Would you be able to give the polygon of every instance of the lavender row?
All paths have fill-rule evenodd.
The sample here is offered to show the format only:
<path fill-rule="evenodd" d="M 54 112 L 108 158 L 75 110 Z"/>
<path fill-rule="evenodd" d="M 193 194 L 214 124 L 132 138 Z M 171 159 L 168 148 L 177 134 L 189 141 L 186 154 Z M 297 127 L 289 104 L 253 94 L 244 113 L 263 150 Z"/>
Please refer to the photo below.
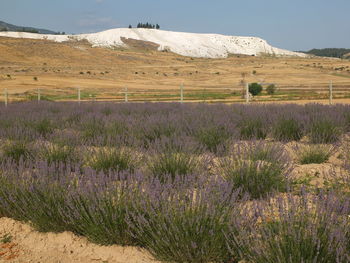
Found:
<path fill-rule="evenodd" d="M 151 103 L 137 104 L 88 103 L 79 105 L 71 103 L 56 103 L 42 102 L 40 104 L 30 103 L 12 104 L 8 108 L 0 107 L 0 138 L 4 139 L 32 141 L 41 138 L 52 142 L 73 145 L 86 145 L 99 146 L 112 145 L 117 146 L 121 144 L 133 147 L 148 147 L 156 140 L 164 137 L 181 139 L 190 137 L 201 145 L 204 149 L 215 153 L 225 146 L 226 141 L 234 139 L 244 140 L 269 138 L 279 141 L 297 141 L 304 137 L 312 143 L 334 143 L 338 141 L 341 135 L 350 131 L 350 105 L 327 106 L 317 105 L 236 105 L 181 104 L 171 103 L 156 104 Z"/>
<path fill-rule="evenodd" d="M 236 189 L 232 183 L 219 177 L 210 177 L 192 174 L 184 178 L 177 176 L 173 179 L 164 181 L 141 174 L 97 173 L 94 170 L 71 166 L 49 166 L 45 163 L 29 164 L 6 163 L 1 165 L 0 186 L 0 215 L 31 223 L 38 231 L 70 231 L 83 236 L 96 243 L 107 245 L 114 244 L 139 246 L 148 249 L 157 259 L 172 262 L 238 262 L 242 260 L 249 262 L 349 262 L 350 230 L 349 219 L 350 207 L 349 198 L 329 193 L 309 194 L 303 191 L 297 194 L 286 194 L 253 201 L 249 195 L 243 194 L 241 189 Z"/>
<path fill-rule="evenodd" d="M 0 108 L 0 215 L 28 222 L 40 231 L 71 231 L 99 244 L 133 245 L 146 248 L 159 260 L 174 262 L 284 262 L 350 262 L 349 253 L 350 244 L 349 199 L 345 191 L 341 193 L 295 191 L 290 175 L 292 161 L 282 142 L 304 140 L 311 143 L 300 148 L 300 163 L 321 162 L 329 157 L 332 146 L 317 143 L 336 143 L 350 128 L 349 106 L 293 105 L 280 106 L 276 105 L 246 106 L 241 105 L 161 104 L 83 104 L 79 106 L 71 103 L 12 104 L 7 108 Z M 345 174 L 341 176 L 342 190 L 347 189 L 350 181 L 349 176 Z M 345 168 L 349 167 L 349 151 L 344 147 Z"/>

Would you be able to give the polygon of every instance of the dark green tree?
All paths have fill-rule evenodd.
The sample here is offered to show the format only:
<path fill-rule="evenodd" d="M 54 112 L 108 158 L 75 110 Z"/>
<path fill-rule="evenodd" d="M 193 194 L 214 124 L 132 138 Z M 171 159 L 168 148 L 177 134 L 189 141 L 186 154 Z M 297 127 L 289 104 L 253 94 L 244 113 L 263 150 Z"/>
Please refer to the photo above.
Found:
<path fill-rule="evenodd" d="M 262 85 L 261 85 L 257 83 L 253 83 L 249 84 L 249 92 L 254 96 L 255 96 L 261 93 L 263 89 Z"/>

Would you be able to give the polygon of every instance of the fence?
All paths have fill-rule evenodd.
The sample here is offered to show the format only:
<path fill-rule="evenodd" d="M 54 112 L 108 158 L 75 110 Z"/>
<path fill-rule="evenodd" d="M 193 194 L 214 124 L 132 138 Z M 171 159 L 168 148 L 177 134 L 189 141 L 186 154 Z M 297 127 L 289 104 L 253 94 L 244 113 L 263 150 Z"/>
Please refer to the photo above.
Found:
<path fill-rule="evenodd" d="M 257 96 L 251 96 L 248 83 L 244 85 L 236 87 L 192 87 L 181 84 L 178 89 L 137 89 L 125 87 L 121 87 L 102 91 L 97 89 L 93 90 L 81 87 L 60 89 L 43 89 L 30 90 L 23 93 L 14 93 L 5 88 L 1 98 L 5 106 L 12 102 L 34 100 L 39 102 L 43 100 L 56 101 L 75 101 L 79 103 L 86 101 L 105 101 L 128 102 L 154 102 L 158 101 L 169 102 L 212 102 L 235 103 L 242 103 L 300 101 L 335 103 L 340 102 L 350 102 L 350 83 L 334 83 L 331 81 L 328 83 L 321 83 L 310 85 L 296 85 L 274 84 L 276 89 L 272 94 L 267 94 L 266 87 L 272 83 L 261 83 L 264 88 L 262 93 Z"/>

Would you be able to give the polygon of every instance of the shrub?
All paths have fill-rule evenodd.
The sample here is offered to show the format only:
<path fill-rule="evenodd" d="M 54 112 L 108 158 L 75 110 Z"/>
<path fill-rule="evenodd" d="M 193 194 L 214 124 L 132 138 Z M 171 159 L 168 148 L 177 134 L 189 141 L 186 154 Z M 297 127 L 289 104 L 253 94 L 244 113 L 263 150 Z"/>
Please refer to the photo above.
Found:
<path fill-rule="evenodd" d="M 219 166 L 219 171 L 227 181 L 231 182 L 234 188 L 238 189 L 241 188 L 243 192 L 249 193 L 252 198 L 260 198 L 265 196 L 274 191 L 287 191 L 288 179 L 287 180 L 289 158 L 281 145 L 271 145 L 264 143 L 249 143 L 245 144 L 236 144 L 229 157 L 221 159 Z"/>
<path fill-rule="evenodd" d="M 97 119 L 96 117 L 93 118 L 88 120 L 84 122 L 83 121 L 82 132 L 82 137 L 85 139 L 94 139 L 100 136 L 102 136 L 105 130 L 105 126 L 101 119 Z"/>
<path fill-rule="evenodd" d="M 12 218 L 30 223 L 36 229 L 42 232 L 54 232 L 71 231 L 77 234 L 86 236 L 91 241 L 105 245 L 117 244 L 122 245 L 135 245 L 135 240 L 130 234 L 126 218 L 126 210 L 131 211 L 132 207 L 137 207 L 137 197 L 141 190 L 141 177 L 125 177 L 116 183 L 121 176 L 100 174 L 86 170 L 83 174 L 76 173 L 73 177 L 70 169 L 63 167 L 58 167 L 38 165 L 36 170 L 31 169 L 24 175 L 22 170 L 12 165 L 0 167 L 7 172 L 0 174 L 0 214 Z"/>
<path fill-rule="evenodd" d="M 344 161 L 344 164 L 346 168 L 350 171 L 350 142 L 346 142 L 348 143 L 345 143 L 343 148 L 342 153 Z"/>
<path fill-rule="evenodd" d="M 297 153 L 299 160 L 300 164 L 319 164 L 327 162 L 332 152 L 333 149 L 334 148 L 326 145 L 308 145 L 298 149 Z"/>
<path fill-rule="evenodd" d="M 191 138 L 187 137 L 172 139 L 166 138 L 156 141 L 148 153 L 147 168 L 150 173 L 161 182 L 172 181 L 179 176 L 180 178 L 184 178 L 188 175 L 195 173 L 197 174 L 204 172 L 206 163 L 208 161 L 206 157 L 199 157 L 198 153 L 200 150 L 198 143 Z"/>
<path fill-rule="evenodd" d="M 48 162 L 49 165 L 54 164 L 54 165 L 65 164 L 63 165 L 72 164 L 78 162 L 79 158 L 73 147 L 69 146 L 62 145 L 58 145 L 54 144 L 55 145 L 44 146 L 43 150 L 41 150 L 40 154 L 40 158 Z"/>
<path fill-rule="evenodd" d="M 225 241 L 224 234 L 227 230 L 227 224 L 230 211 L 235 211 L 238 218 L 239 205 L 237 202 L 237 193 L 232 193 L 229 187 L 220 184 L 216 182 L 208 182 L 206 186 L 202 185 L 196 189 L 192 188 L 188 189 L 188 185 L 184 184 L 179 185 L 175 184 L 162 185 L 160 190 L 156 183 L 152 188 L 151 193 L 147 192 L 140 207 L 130 214 L 129 224 L 131 229 L 135 234 L 136 239 L 158 260 L 170 262 L 228 262 L 230 256 L 225 245 Z M 162 193 L 160 196 L 154 197 L 154 193 Z M 233 256 L 237 258 L 238 254 Z"/>
<path fill-rule="evenodd" d="M 113 112 L 111 108 L 107 107 L 106 107 L 102 109 L 101 112 L 103 114 L 107 116 L 111 115 Z"/>
<path fill-rule="evenodd" d="M 302 130 L 300 124 L 294 119 L 279 119 L 275 124 L 273 128 L 273 136 L 276 140 L 283 141 L 298 141 L 301 139 L 302 135 Z"/>
<path fill-rule="evenodd" d="M 346 113 L 345 116 L 345 129 L 348 131 L 350 131 L 350 113 Z"/>
<path fill-rule="evenodd" d="M 107 174 L 111 171 L 119 173 L 126 171 L 133 172 L 137 165 L 138 160 L 137 159 L 130 150 L 119 148 L 120 149 L 114 148 L 109 148 L 111 149 L 106 148 L 106 149 L 95 150 L 95 151 L 91 153 L 91 157 L 89 158 L 87 163 L 90 167 L 99 172 L 103 172 Z"/>
<path fill-rule="evenodd" d="M 72 177 L 71 170 L 64 167 L 58 168 L 39 165 L 37 171 L 31 170 L 24 175 L 14 167 L 8 167 L 6 174 L 0 175 L 0 214 L 22 221 L 29 222 L 38 230 L 42 232 L 54 232 L 71 231 L 77 234 L 86 236 L 90 241 L 105 245 L 117 244 L 122 245 L 135 245 L 134 239 L 130 234 L 126 218 L 126 211 L 131 209 L 131 201 L 136 208 L 137 194 L 142 191 L 137 187 L 142 184 L 135 178 L 124 178 L 116 184 L 117 177 L 112 175 L 108 177 L 103 174 L 98 174 L 85 171 L 84 175 L 78 174 Z"/>
<path fill-rule="evenodd" d="M 152 144 L 157 140 L 161 139 L 163 137 L 170 137 L 174 136 L 177 130 L 177 129 L 174 123 L 169 122 L 167 119 L 163 120 L 154 120 L 153 118 L 148 122 L 150 123 L 143 123 L 142 126 L 143 126 L 140 131 L 138 135 L 139 135 L 139 139 L 142 140 L 145 147 L 149 147 Z"/>
<path fill-rule="evenodd" d="M 256 223 L 249 225 L 247 230 L 238 229 L 239 235 L 240 250 L 247 262 L 263 263 L 268 262 L 312 262 L 325 263 L 348 262 L 349 258 L 349 253 L 346 249 L 345 244 L 345 237 L 349 232 L 347 216 L 341 215 L 347 213 L 349 209 L 345 209 L 339 199 L 331 195 L 324 195 L 313 197 L 304 193 L 300 196 L 289 196 L 270 200 L 268 204 L 256 204 Z M 237 247 L 237 229 L 235 226 L 231 237 L 230 232 L 226 235 L 228 247 Z"/>
<path fill-rule="evenodd" d="M 216 153 L 217 153 L 219 146 L 223 144 L 229 137 L 229 135 L 225 128 L 221 127 L 211 127 L 209 128 L 203 128 L 198 131 L 196 135 L 197 140 L 205 147 L 211 152 Z"/>
<path fill-rule="evenodd" d="M 263 89 L 262 85 L 261 85 L 257 83 L 253 83 L 249 84 L 249 92 L 254 96 L 255 96 L 261 93 Z"/>
<path fill-rule="evenodd" d="M 270 84 L 266 89 L 266 91 L 268 95 L 272 95 L 276 92 L 276 88 L 275 84 Z"/>
<path fill-rule="evenodd" d="M 253 139 L 265 139 L 267 135 L 267 132 L 261 120 L 252 118 L 247 118 L 242 121 L 239 125 L 240 134 L 240 138 L 246 140 Z"/>
<path fill-rule="evenodd" d="M 25 174 L 26 175 L 21 174 L 24 170 L 14 171 L 17 167 L 12 167 L 7 170 L 6 176 L 2 175 L 0 179 L 0 198 L 2 201 L 0 204 L 0 214 L 22 221 L 29 222 L 39 231 L 44 232 L 61 232 L 68 229 L 61 212 L 64 211 L 65 196 L 67 188 L 60 185 L 52 181 L 48 181 L 49 176 L 38 171 Z"/>
<path fill-rule="evenodd" d="M 311 127 L 310 132 L 309 134 L 311 143 L 322 144 L 333 143 L 339 140 L 341 130 L 331 121 L 326 119 L 324 120 L 318 120 L 313 123 Z"/>
<path fill-rule="evenodd" d="M 91 241 L 103 245 L 111 245 L 116 244 L 124 246 L 129 245 L 138 245 L 130 230 L 127 223 L 127 212 L 131 212 L 134 208 L 138 207 L 142 182 L 135 178 L 129 177 L 123 177 L 122 180 L 115 183 L 116 178 L 112 178 L 106 179 L 106 175 L 102 174 L 98 175 L 90 174 L 94 177 L 93 181 L 97 182 L 96 186 L 89 186 L 86 181 L 80 185 L 79 189 L 69 195 L 65 213 L 67 218 L 66 220 L 71 230 L 80 235 L 87 237 Z"/>
<path fill-rule="evenodd" d="M 169 151 L 161 153 L 152 156 L 148 162 L 148 168 L 154 177 L 155 176 L 162 182 L 166 181 L 168 177 L 174 179 L 178 176 L 183 176 L 188 175 L 194 172 L 198 168 L 199 164 L 198 157 L 192 154 L 183 152 L 177 152 Z"/>
<path fill-rule="evenodd" d="M 129 130 L 129 129 L 126 124 L 120 121 L 119 122 L 115 121 L 116 122 L 111 122 L 106 125 L 106 127 L 105 132 L 106 136 L 115 137 L 119 135 L 127 134 Z"/>
<path fill-rule="evenodd" d="M 5 161 L 7 159 L 18 163 L 21 160 L 25 161 L 33 157 L 32 151 L 31 150 L 25 142 L 19 141 L 14 141 L 16 142 L 11 142 L 4 145 L 2 149 L 2 157 Z"/>
<path fill-rule="evenodd" d="M 29 123 L 29 127 L 30 126 L 38 133 L 42 136 L 45 136 L 53 132 L 54 128 L 54 126 L 51 120 L 45 118 L 45 119 L 40 120 L 32 123 Z"/>

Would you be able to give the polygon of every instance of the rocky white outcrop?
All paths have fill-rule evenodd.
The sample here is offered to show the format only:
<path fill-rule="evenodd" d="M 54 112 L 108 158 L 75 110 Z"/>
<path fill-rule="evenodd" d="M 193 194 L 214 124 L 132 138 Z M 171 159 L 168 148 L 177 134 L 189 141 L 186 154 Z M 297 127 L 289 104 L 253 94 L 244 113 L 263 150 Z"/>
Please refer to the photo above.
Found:
<path fill-rule="evenodd" d="M 128 47 L 122 39 L 130 39 L 155 43 L 159 46 L 158 50 L 164 50 L 173 52 L 185 56 L 194 57 L 217 58 L 222 58 L 226 57 L 230 54 L 259 55 L 266 54 L 280 56 L 296 56 L 305 57 L 305 54 L 294 52 L 273 47 L 264 40 L 256 37 L 251 37 L 229 36 L 217 34 L 204 34 L 176 32 L 152 29 L 136 29 L 118 28 L 97 33 L 74 35 L 47 35 L 19 32 L 0 32 L 0 36 L 17 38 L 44 39 L 60 42 L 75 40 L 88 40 L 93 46 L 106 47 Z"/>

